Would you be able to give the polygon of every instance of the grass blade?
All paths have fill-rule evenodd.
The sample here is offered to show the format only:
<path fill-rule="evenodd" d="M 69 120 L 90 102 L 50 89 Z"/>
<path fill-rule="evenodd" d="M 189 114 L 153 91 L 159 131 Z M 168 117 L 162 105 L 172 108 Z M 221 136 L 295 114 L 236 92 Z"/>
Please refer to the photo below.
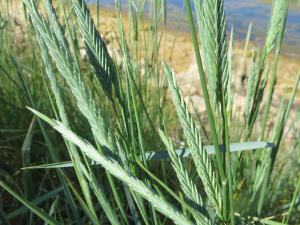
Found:
<path fill-rule="evenodd" d="M 44 221 L 51 225 L 61 225 L 63 224 L 59 222 L 52 217 L 51 217 L 46 213 L 40 209 L 32 203 L 24 198 L 24 197 L 17 193 L 3 182 L 1 180 L 0 182 L 0 186 L 8 192 L 24 205 L 34 213 L 38 216 Z"/>
<path fill-rule="evenodd" d="M 55 129 L 63 135 L 63 137 L 70 141 L 79 147 L 83 153 L 87 155 L 91 159 L 99 163 L 110 173 L 121 181 L 123 182 L 136 192 L 140 194 L 144 198 L 150 202 L 155 208 L 166 216 L 173 220 L 176 224 L 181 225 L 193 225 L 193 223 L 188 219 L 173 206 L 164 199 L 162 198 L 155 192 L 148 187 L 142 182 L 138 179 L 129 173 L 114 159 L 110 157 L 104 155 L 100 153 L 88 142 L 84 140 L 79 137 L 74 133 L 68 129 L 64 127 L 62 123 L 52 120 L 44 115 L 32 109 L 30 109 L 33 113 L 51 125 Z"/>

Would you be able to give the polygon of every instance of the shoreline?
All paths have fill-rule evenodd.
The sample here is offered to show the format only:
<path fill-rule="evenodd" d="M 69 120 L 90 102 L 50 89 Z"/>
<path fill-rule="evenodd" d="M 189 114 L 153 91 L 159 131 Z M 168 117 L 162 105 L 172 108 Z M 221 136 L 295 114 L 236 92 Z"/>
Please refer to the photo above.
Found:
<path fill-rule="evenodd" d="M 159 52 L 160 57 L 162 58 L 173 67 L 179 79 L 184 80 L 190 79 L 189 76 L 184 76 L 190 73 L 194 73 L 193 78 L 191 78 L 194 82 L 184 82 L 186 83 L 190 83 L 192 89 L 198 88 L 199 81 L 195 82 L 198 79 L 193 46 L 190 33 L 174 29 L 171 29 L 167 27 L 163 36 Z M 288 56 L 284 54 L 281 54 L 277 72 L 278 76 L 276 89 L 276 93 L 283 96 L 289 94 L 295 82 L 295 79 L 300 67 L 300 55 Z M 118 42 L 117 19 L 116 13 L 112 7 L 100 7 L 100 18 L 98 30 L 99 30 L 104 40 L 108 41 L 111 52 L 118 52 L 118 47 L 117 42 Z M 234 40 L 233 53 L 233 69 L 237 80 L 239 80 L 243 74 L 242 58 L 245 41 L 238 40 Z M 258 44 L 250 40 L 246 60 L 246 71 L 249 71 L 249 67 L 251 60 L 251 56 L 252 48 L 259 48 Z M 20 20 L 21 28 L 24 23 L 23 18 L 23 12 L 22 7 L 18 4 L 11 3 L 17 6 L 16 11 L 12 14 L 15 19 Z M 122 18 L 125 32 L 128 32 L 129 24 L 128 18 L 126 12 L 123 11 Z M 145 19 L 142 24 L 141 31 L 146 32 L 150 30 L 149 20 Z M 96 4 L 90 4 L 90 10 L 96 24 Z M 143 55 L 140 55 L 139 60 L 143 59 Z M 297 96 L 300 96 L 300 91 L 298 91 Z M 161 33 L 163 29 L 159 29 L 159 33 Z M 272 54 L 270 58 L 272 60 Z"/>
<path fill-rule="evenodd" d="M 159 50 L 160 55 L 168 61 L 174 69 L 178 76 L 182 76 L 185 74 L 193 71 L 196 72 L 195 68 L 196 64 L 194 57 L 194 52 L 191 37 L 189 32 L 185 32 L 172 29 L 166 29 L 161 47 L 160 52 Z M 278 76 L 277 83 L 277 88 L 278 94 L 283 95 L 289 94 L 292 87 L 294 85 L 295 79 L 300 68 L 300 55 L 293 55 L 293 56 L 281 54 L 277 72 Z M 99 31 L 104 37 L 111 31 L 118 32 L 112 28 L 116 26 L 116 16 L 114 10 L 111 8 L 102 8 L 100 10 L 100 22 Z M 243 75 L 242 60 L 244 45 L 245 41 L 238 40 L 234 40 L 233 53 L 233 68 L 237 78 Z M 259 48 L 258 44 L 252 41 L 250 41 L 246 58 L 247 71 L 249 71 L 249 67 L 251 60 L 251 53 L 253 48 Z M 126 13 L 123 13 L 122 17 L 125 28 L 128 27 L 128 19 Z M 95 7 L 91 6 L 91 12 L 95 20 L 96 18 Z M 148 21 L 146 20 L 144 25 L 144 29 L 148 29 Z M 269 58 L 270 64 L 273 55 L 271 54 Z M 101 16 L 105 18 L 105 20 L 101 20 Z M 298 97 L 300 94 L 298 91 Z"/>

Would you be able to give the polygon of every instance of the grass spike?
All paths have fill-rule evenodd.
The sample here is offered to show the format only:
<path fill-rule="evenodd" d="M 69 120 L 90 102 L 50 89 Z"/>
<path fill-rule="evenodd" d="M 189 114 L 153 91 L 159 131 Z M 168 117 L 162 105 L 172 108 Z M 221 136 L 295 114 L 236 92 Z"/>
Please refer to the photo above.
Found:
<path fill-rule="evenodd" d="M 221 215 L 222 203 L 221 196 L 219 191 L 220 189 L 216 178 L 212 168 L 211 162 L 206 151 L 204 150 L 202 141 L 199 133 L 188 110 L 187 106 L 184 100 L 181 92 L 177 84 L 174 74 L 168 66 L 164 63 L 164 73 L 168 80 L 170 90 L 172 94 L 172 98 L 180 121 L 184 131 L 185 136 L 191 149 L 192 156 L 196 165 L 197 172 L 203 183 L 205 188 L 206 193 L 209 199 L 212 203 L 217 212 Z"/>

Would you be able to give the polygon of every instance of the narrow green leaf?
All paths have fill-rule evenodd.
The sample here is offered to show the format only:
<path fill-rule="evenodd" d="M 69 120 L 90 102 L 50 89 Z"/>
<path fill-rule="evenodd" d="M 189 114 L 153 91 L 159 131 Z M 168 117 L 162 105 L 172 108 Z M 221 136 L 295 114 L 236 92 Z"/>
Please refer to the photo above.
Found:
<path fill-rule="evenodd" d="M 24 205 L 39 217 L 45 222 L 46 222 L 51 225 L 61 225 L 63 224 L 59 222 L 40 209 L 32 203 L 24 198 L 23 196 L 17 193 L 3 182 L 1 180 L 0 182 L 0 186 L 8 192 Z"/>
<path fill-rule="evenodd" d="M 37 206 L 38 205 L 45 202 L 46 201 L 52 198 L 58 194 L 63 191 L 63 187 L 62 186 L 50 191 L 43 195 L 29 202 L 33 203 L 32 204 Z M 8 220 L 10 220 L 24 213 L 29 210 L 29 208 L 25 206 L 23 206 L 17 209 L 12 212 L 8 213 L 6 217 L 7 217 Z"/>
<path fill-rule="evenodd" d="M 172 205 L 162 198 L 154 191 L 148 187 L 141 181 L 131 174 L 126 171 L 116 160 L 110 157 L 104 155 L 100 153 L 88 142 L 84 140 L 79 137 L 74 133 L 68 129 L 61 123 L 57 121 L 52 120 L 46 116 L 33 110 L 32 110 L 36 115 L 48 122 L 55 129 L 62 134 L 64 138 L 70 141 L 79 147 L 86 156 L 102 165 L 107 171 L 124 183 L 147 200 L 159 211 L 166 216 L 173 220 L 176 224 L 181 225 L 193 225 L 193 223 L 184 215 L 179 211 Z"/>

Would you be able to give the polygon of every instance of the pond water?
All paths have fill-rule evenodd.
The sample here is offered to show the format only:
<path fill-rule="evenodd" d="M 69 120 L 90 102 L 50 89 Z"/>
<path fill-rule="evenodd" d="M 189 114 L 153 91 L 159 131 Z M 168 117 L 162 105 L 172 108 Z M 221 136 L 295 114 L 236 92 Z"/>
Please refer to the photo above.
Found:
<path fill-rule="evenodd" d="M 225 0 L 225 9 L 228 32 L 233 25 L 234 29 L 234 34 L 236 39 L 243 40 L 246 35 L 249 23 L 253 22 L 251 40 L 257 43 L 263 43 L 266 33 L 266 29 L 268 26 L 270 13 L 272 6 L 272 0 Z M 295 54 L 300 55 L 300 1 L 298 4 L 298 0 L 292 0 L 290 4 L 290 9 L 288 14 L 286 30 L 284 42 L 284 53 L 289 54 Z M 174 29 L 185 31 L 188 31 L 188 27 L 186 19 L 184 15 L 185 12 L 183 0 L 167 0 L 169 17 L 168 15 L 169 26 Z M 107 6 L 111 6 L 115 2 L 112 0 L 100 0 L 100 5 Z M 89 2 L 96 1 L 94 0 L 86 0 Z M 121 0 L 121 2 L 126 2 L 126 0 Z"/>

